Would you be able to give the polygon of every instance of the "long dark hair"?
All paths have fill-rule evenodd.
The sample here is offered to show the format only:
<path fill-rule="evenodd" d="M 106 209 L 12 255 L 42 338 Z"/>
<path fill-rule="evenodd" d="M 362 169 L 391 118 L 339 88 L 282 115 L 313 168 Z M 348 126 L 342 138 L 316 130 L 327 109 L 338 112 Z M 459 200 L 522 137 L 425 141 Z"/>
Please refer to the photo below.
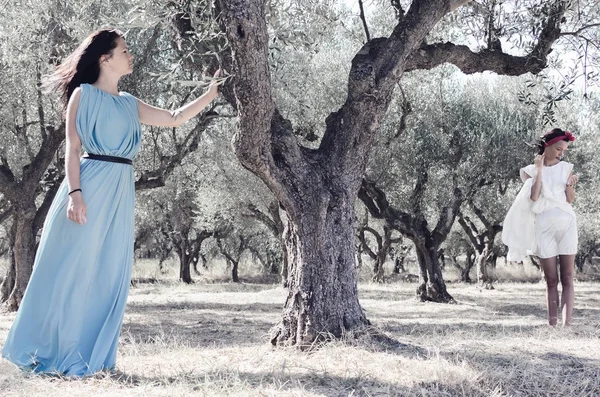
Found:
<path fill-rule="evenodd" d="M 570 133 L 559 128 L 554 128 L 548 131 L 534 142 L 531 146 L 535 148 L 539 155 L 543 154 L 547 143 L 554 139 L 559 137 L 564 136 L 563 141 L 570 142 L 575 140 Z"/>
<path fill-rule="evenodd" d="M 56 91 L 60 92 L 66 109 L 69 100 L 75 89 L 79 86 L 84 83 L 92 84 L 98 79 L 100 71 L 100 59 L 102 55 L 110 54 L 113 49 L 117 46 L 117 42 L 119 38 L 123 37 L 123 33 L 116 29 L 103 29 L 95 32 L 88 36 L 56 69 L 52 74 L 45 76 L 43 84 L 44 89 L 48 92 Z"/>

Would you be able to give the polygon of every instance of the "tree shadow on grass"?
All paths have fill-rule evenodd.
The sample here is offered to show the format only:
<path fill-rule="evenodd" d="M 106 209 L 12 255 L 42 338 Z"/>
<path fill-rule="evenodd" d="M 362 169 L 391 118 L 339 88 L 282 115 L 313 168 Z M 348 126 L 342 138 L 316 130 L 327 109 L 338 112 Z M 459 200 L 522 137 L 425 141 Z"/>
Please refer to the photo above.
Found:
<path fill-rule="evenodd" d="M 281 312 L 281 305 L 264 303 L 240 304 L 232 304 L 208 302 L 176 302 L 161 304 L 146 303 L 130 305 L 127 309 L 127 316 L 123 326 L 123 343 L 151 341 L 174 343 L 184 341 L 192 345 L 222 345 L 231 346 L 243 344 L 265 342 L 270 329 L 276 322 Z"/>
<path fill-rule="evenodd" d="M 132 285 L 131 289 L 132 293 L 143 293 L 148 289 L 157 291 L 162 288 L 169 287 L 181 287 L 193 289 L 194 292 L 261 292 L 275 289 L 282 288 L 280 284 L 276 283 L 267 283 L 253 282 L 249 280 L 242 279 L 241 282 L 237 283 L 222 279 L 213 279 L 204 281 L 200 280 L 190 284 L 185 284 L 177 280 L 164 280 L 151 278 L 138 278 L 132 279 Z"/>
<path fill-rule="evenodd" d="M 516 303 L 500 305 L 496 305 L 493 309 L 497 314 L 509 316 L 532 316 L 541 319 L 545 321 L 546 317 L 546 308 L 543 302 L 539 304 L 520 304 Z M 577 305 L 575 305 L 573 313 L 574 318 L 578 319 L 597 319 L 600 314 L 600 309 L 577 308 Z"/>
<path fill-rule="evenodd" d="M 562 353 L 550 352 L 536 354 L 528 351 L 513 350 L 509 355 L 474 349 L 469 351 L 451 352 L 441 352 L 441 356 L 452 362 L 460 361 L 463 365 L 468 365 L 481 374 L 479 378 L 491 384 L 495 384 L 507 395 L 523 396 L 534 395 L 545 395 L 552 396 L 556 395 L 583 396 L 600 395 L 600 361 Z M 543 393 L 539 394 L 543 389 Z"/>
<path fill-rule="evenodd" d="M 230 303 L 208 302 L 200 302 L 178 301 L 180 302 L 156 303 L 129 303 L 126 310 L 127 314 L 150 314 L 153 312 L 157 313 L 188 312 L 192 313 L 196 312 L 200 313 L 204 311 L 209 311 L 227 313 L 249 313 L 262 314 L 267 313 L 280 314 L 283 308 L 282 304 L 278 303 Z"/>
<path fill-rule="evenodd" d="M 493 311 L 500 315 L 517 316 L 532 316 L 543 319 L 546 317 L 546 309 L 542 302 L 539 304 L 528 304 L 512 303 L 500 305 L 493 305 L 492 308 Z"/>
<path fill-rule="evenodd" d="M 499 320 L 498 324 L 482 323 L 465 323 L 457 322 L 452 324 L 444 323 L 435 323 L 430 321 L 425 323 L 405 323 L 390 321 L 380 325 L 385 332 L 395 335 L 413 336 L 434 335 L 441 337 L 446 336 L 460 338 L 461 333 L 466 338 L 473 338 L 473 335 L 485 335 L 485 338 L 506 335 L 512 335 L 517 334 L 522 336 L 537 333 L 543 324 L 503 325 Z"/>
<path fill-rule="evenodd" d="M 270 328 L 275 324 L 275 315 L 280 312 L 271 305 L 265 304 L 237 305 L 194 303 L 177 311 L 168 305 L 153 305 L 135 310 L 129 310 L 131 314 L 142 314 L 143 321 L 139 321 L 135 315 L 124 322 L 122 336 L 123 343 L 138 342 L 147 343 L 160 342 L 177 344 L 182 342 L 192 345 L 216 345 L 232 346 L 265 342 Z"/>
<path fill-rule="evenodd" d="M 417 303 L 417 299 L 416 290 L 417 284 L 415 284 L 414 290 L 398 291 L 391 293 L 385 290 L 375 290 L 364 288 L 359 290 L 358 296 L 360 300 L 379 300 L 389 302 L 398 302 L 405 301 L 413 299 Z"/>
<path fill-rule="evenodd" d="M 473 397 L 490 396 L 490 390 L 475 384 L 442 384 L 438 382 L 421 382 L 412 387 L 373 379 L 370 375 L 344 377 L 318 372 L 302 374 L 275 372 L 257 372 L 221 371 L 191 372 L 170 377 L 145 377 L 117 371 L 110 375 L 111 380 L 131 388 L 150 385 L 156 387 L 168 387 L 174 384 L 187 386 L 191 392 L 203 392 L 207 395 L 216 394 L 220 391 L 243 389 L 248 395 L 264 395 L 263 393 L 281 392 L 312 393 L 328 397 L 367 396 L 377 395 L 382 396 L 405 397 L 429 395 L 450 396 L 468 395 Z"/>

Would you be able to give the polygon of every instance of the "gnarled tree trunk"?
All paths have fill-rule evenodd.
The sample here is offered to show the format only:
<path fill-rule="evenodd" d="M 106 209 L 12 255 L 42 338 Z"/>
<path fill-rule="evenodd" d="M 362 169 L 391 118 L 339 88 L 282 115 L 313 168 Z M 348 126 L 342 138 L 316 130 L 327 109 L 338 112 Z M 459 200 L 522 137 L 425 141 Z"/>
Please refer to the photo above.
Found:
<path fill-rule="evenodd" d="M 415 248 L 420 270 L 420 274 L 419 285 L 416 292 L 418 298 L 422 301 L 430 301 L 442 303 L 451 303 L 455 302 L 454 298 L 448 293 L 447 288 L 442 273 L 438 252 L 439 247 L 435 242 L 428 238 L 417 238 L 413 240 L 415 244 Z"/>
<path fill-rule="evenodd" d="M 298 212 L 298 218 L 290 217 L 287 227 L 290 231 L 286 240 L 290 263 L 289 294 L 286 301 L 282 322 L 272 330 L 272 343 L 277 344 L 289 344 L 308 345 L 320 338 L 326 338 L 329 333 L 339 338 L 346 330 L 369 324 L 363 313 L 358 301 L 354 255 L 354 204 L 345 194 L 340 197 L 324 194 L 314 200 L 309 200 L 310 206 Z"/>
<path fill-rule="evenodd" d="M 10 311 L 16 311 L 19 306 L 25 292 L 33 267 L 35 257 L 36 241 L 34 227 L 34 220 L 37 209 L 33 201 L 21 202 L 16 208 L 13 216 L 15 227 L 14 244 L 10 261 L 11 269 L 8 270 L 6 286 L 2 288 L 3 295 L 1 301 L 6 304 L 6 308 Z M 12 287 L 9 293 L 9 283 Z M 16 266 L 17 262 L 21 266 Z M 13 280 L 10 279 L 14 276 Z"/>

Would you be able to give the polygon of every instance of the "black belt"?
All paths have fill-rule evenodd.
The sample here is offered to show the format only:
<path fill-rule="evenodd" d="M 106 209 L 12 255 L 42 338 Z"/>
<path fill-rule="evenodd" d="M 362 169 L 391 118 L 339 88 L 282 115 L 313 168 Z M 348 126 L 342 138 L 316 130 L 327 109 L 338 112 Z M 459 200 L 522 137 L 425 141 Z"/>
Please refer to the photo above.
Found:
<path fill-rule="evenodd" d="M 119 163 L 132 165 L 132 160 L 131 160 L 127 158 L 112 156 L 104 155 L 99 155 L 88 153 L 87 153 L 83 155 L 83 158 L 88 158 L 94 160 L 104 161 L 109 162 Z"/>

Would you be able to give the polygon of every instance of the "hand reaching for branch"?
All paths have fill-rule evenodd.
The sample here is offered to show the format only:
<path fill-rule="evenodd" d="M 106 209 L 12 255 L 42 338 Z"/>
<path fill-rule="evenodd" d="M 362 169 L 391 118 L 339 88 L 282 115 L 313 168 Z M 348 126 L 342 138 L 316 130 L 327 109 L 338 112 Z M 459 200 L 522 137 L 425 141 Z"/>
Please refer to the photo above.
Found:
<path fill-rule="evenodd" d="M 218 86 L 222 84 L 225 80 L 225 78 L 219 78 L 221 73 L 221 69 L 218 69 L 213 76 L 213 78 L 209 86 L 208 91 L 213 92 L 211 93 L 217 94 L 218 90 Z"/>

